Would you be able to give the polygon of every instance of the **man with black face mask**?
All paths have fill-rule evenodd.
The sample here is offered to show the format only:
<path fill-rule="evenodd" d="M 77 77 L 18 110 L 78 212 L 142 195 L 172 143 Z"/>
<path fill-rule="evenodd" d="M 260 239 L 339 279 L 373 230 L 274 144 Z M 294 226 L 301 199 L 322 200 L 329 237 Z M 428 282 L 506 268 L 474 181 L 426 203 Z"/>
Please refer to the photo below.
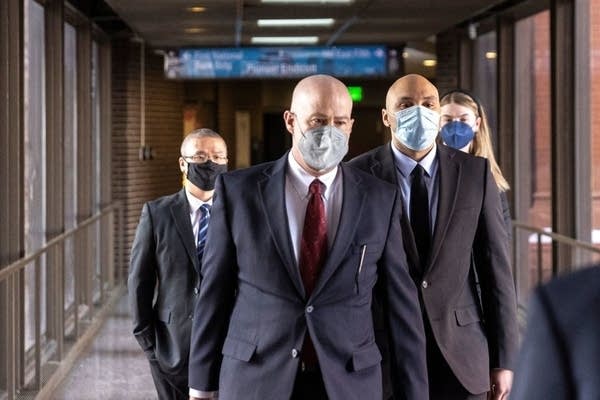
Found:
<path fill-rule="evenodd" d="M 159 399 L 188 399 L 188 357 L 192 317 L 201 279 L 200 271 L 216 177 L 227 170 L 227 148 L 222 136 L 209 129 L 199 129 L 187 135 L 181 145 L 180 170 L 185 175 L 184 188 L 177 193 L 148 202 L 144 205 L 132 248 L 128 284 L 130 303 L 133 316 L 134 334 L 148 359 Z"/>

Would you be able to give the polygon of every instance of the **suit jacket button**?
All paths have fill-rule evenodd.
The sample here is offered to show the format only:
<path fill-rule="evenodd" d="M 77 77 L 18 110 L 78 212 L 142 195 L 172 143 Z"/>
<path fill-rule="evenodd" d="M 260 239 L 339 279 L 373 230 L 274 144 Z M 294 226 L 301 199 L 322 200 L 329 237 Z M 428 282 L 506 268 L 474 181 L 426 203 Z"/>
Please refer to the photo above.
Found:
<path fill-rule="evenodd" d="M 426 289 L 429 285 L 429 283 L 428 282 L 424 280 L 421 284 L 422 288 Z"/>
<path fill-rule="evenodd" d="M 315 308 L 311 305 L 310 305 L 306 308 L 306 312 L 308 313 L 312 313 L 312 312 L 314 309 Z"/>
<path fill-rule="evenodd" d="M 293 348 L 295 349 L 292 349 L 291 354 L 293 358 L 297 358 L 299 353 L 297 349 Z"/>
<path fill-rule="evenodd" d="M 196 286 L 193 291 L 195 295 L 198 295 L 199 291 L 199 290 Z"/>
<path fill-rule="evenodd" d="M 189 314 L 188 317 L 189 320 L 193 320 L 193 314 Z"/>

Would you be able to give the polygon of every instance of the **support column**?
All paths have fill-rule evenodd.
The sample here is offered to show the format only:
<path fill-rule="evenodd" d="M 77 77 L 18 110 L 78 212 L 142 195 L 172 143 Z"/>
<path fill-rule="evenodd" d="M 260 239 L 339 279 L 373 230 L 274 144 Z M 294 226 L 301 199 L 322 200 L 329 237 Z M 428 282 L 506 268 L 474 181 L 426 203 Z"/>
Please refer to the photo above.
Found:
<path fill-rule="evenodd" d="M 551 0 L 551 63 L 552 113 L 551 117 L 552 135 L 552 205 L 553 231 L 579 240 L 590 241 L 591 235 L 591 202 L 589 104 L 587 100 L 589 92 L 589 23 L 587 1 L 571 0 Z M 555 244 L 553 248 L 553 273 L 567 272 L 582 261 L 582 256 L 576 254 L 567 246 Z M 575 20 L 578 14 L 582 17 Z"/>

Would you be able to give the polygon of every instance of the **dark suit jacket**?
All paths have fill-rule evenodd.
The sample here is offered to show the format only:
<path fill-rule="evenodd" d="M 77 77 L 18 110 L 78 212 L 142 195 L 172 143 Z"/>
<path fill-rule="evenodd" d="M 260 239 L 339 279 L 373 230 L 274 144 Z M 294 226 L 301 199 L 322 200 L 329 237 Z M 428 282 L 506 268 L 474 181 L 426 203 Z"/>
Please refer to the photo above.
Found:
<path fill-rule="evenodd" d="M 187 373 L 185 369 L 188 365 L 189 345 L 193 311 L 197 292 L 199 263 L 196 251 L 194 236 L 189 214 L 189 205 L 184 188 L 180 192 L 146 203 L 143 208 L 132 247 L 128 282 L 129 298 L 133 316 L 134 334 L 140 345 L 150 358 L 155 355 L 162 370 L 168 373 Z M 157 291 L 154 303 L 155 290 Z"/>
<path fill-rule="evenodd" d="M 371 310 L 372 290 L 377 280 L 386 293 L 386 308 L 391 331 L 400 332 L 390 346 L 395 357 L 394 382 L 407 399 L 422 400 L 428 397 L 423 326 L 415 287 L 409 275 L 405 254 L 402 249 L 399 222 L 401 208 L 396 205 L 396 188 L 359 171 L 343 165 L 343 205 L 336 237 L 312 295 L 307 298 L 293 251 L 285 207 L 285 176 L 287 165 L 287 155 L 277 161 L 221 175 L 218 179 L 202 268 L 203 280 L 192 333 L 189 386 L 198 390 L 219 390 L 220 400 L 259 399 L 290 399 L 299 363 L 299 352 L 308 329 L 315 347 L 328 396 L 332 400 L 372 399 L 381 398 L 381 354 L 375 342 Z"/>
<path fill-rule="evenodd" d="M 517 400 L 598 400 L 600 396 L 600 264 L 555 280 L 537 289 L 530 302 L 527 330 L 522 346 L 515 375 L 515 383 L 509 399 Z"/>
<path fill-rule="evenodd" d="M 412 276 L 419 288 L 423 306 L 438 345 L 454 374 L 466 389 L 472 393 L 479 393 L 489 390 L 489 368 L 502 368 L 511 369 L 517 345 L 516 295 L 509 262 L 507 233 L 504 224 L 498 191 L 486 159 L 469 155 L 442 145 L 437 145 L 438 161 L 439 197 L 437 215 L 427 267 L 421 270 L 416 247 L 410 223 L 406 215 L 402 216 L 403 236 Z M 353 159 L 350 164 L 397 185 L 396 169 L 391 148 L 389 143 Z M 480 281 L 483 307 L 483 317 L 478 306 L 477 292 L 470 271 L 472 253 Z"/>

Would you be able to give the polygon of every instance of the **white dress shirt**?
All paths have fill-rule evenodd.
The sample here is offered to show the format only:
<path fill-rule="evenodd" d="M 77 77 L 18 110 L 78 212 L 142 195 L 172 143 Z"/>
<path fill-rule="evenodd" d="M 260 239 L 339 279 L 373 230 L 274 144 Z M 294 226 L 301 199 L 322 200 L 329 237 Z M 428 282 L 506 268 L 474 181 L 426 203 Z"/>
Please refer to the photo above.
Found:
<path fill-rule="evenodd" d="M 198 238 L 199 224 L 202 214 L 200 211 L 200 207 L 205 204 L 212 206 L 213 199 L 211 198 L 206 202 L 199 199 L 190 193 L 186 187 L 185 192 L 190 208 L 190 218 L 196 244 L 198 242 Z"/>
<path fill-rule="evenodd" d="M 288 168 L 286 172 L 285 189 L 285 203 L 289 226 L 290 235 L 292 242 L 295 258 L 299 266 L 300 248 L 306 210 L 309 198 L 309 186 L 315 177 L 307 173 L 298 163 L 294 158 L 291 151 L 289 152 L 288 161 Z M 325 185 L 325 190 L 323 194 L 327 225 L 327 230 L 328 248 L 330 249 L 334 241 L 339 222 L 343 197 L 342 173 L 337 165 L 334 169 L 316 178 Z"/>

